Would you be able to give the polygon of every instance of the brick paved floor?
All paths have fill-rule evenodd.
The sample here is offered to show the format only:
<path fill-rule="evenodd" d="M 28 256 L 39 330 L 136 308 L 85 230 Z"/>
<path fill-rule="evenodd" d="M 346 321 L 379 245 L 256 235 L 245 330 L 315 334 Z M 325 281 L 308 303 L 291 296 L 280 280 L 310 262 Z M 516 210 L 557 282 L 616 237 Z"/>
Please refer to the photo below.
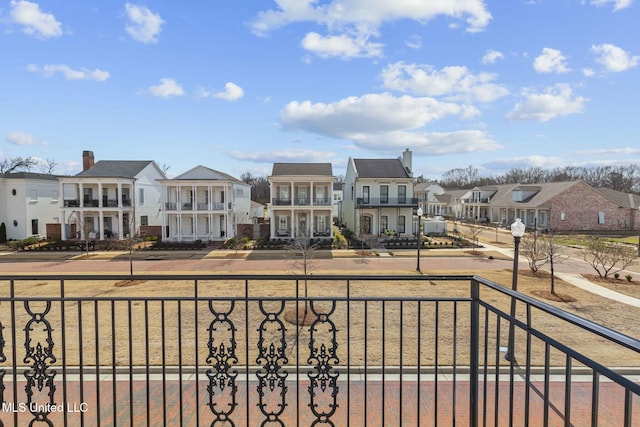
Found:
<path fill-rule="evenodd" d="M 182 384 L 175 375 L 168 375 L 164 381 L 153 374 L 149 382 L 137 375 L 132 383 L 119 375 L 114 384 L 111 376 L 102 376 L 99 389 L 94 377 L 84 381 L 81 389 L 78 380 L 69 380 L 64 388 L 58 380 L 54 401 L 59 404 L 66 397 L 62 413 L 52 413 L 47 418 L 54 425 L 83 426 L 210 426 L 215 419 L 208 405 L 207 378 L 201 375 L 197 392 L 195 380 L 184 377 Z M 465 379 L 453 382 L 449 379 L 416 381 L 404 380 L 401 384 L 396 378 L 383 381 L 379 378 L 365 382 L 361 380 L 339 381 L 338 407 L 333 414 L 320 420 L 329 420 L 334 424 L 322 423 L 317 425 L 354 426 L 469 426 L 469 382 Z M 513 419 L 509 419 L 509 382 L 501 382 L 497 394 L 497 406 L 495 383 L 490 381 L 487 385 L 487 399 L 482 399 L 483 383 L 481 388 L 479 415 L 480 425 L 525 425 L 525 381 L 514 382 Z M 535 381 L 530 385 L 529 426 L 564 426 L 566 413 L 565 384 L 562 380 L 549 382 L 549 400 L 547 406 L 542 398 L 545 386 L 543 382 Z M 299 391 L 293 381 L 287 381 L 287 405 L 281 415 L 264 424 L 268 426 L 281 425 L 274 421 L 279 420 L 286 426 L 310 426 L 316 419 L 309 407 L 309 397 L 306 383 L 302 380 Z M 214 426 L 258 426 L 268 418 L 259 409 L 255 382 L 250 382 L 248 393 L 245 381 L 238 381 L 237 404 L 225 422 L 217 422 Z M 624 406 L 624 395 L 613 383 L 601 382 L 599 395 L 598 426 L 623 426 Z M 592 382 L 574 381 L 571 386 L 569 426 L 592 426 Z M 27 426 L 34 416 L 17 408 L 15 414 L 4 404 L 0 419 L 7 426 Z M 318 392 L 319 411 L 329 411 L 330 391 Z M 264 396 L 269 408 L 277 411 L 279 394 L 277 389 L 272 395 Z M 5 377 L 4 402 L 13 401 L 13 389 Z M 23 382 L 18 382 L 18 402 L 25 402 Z M 47 396 L 34 396 L 40 403 Z M 221 400 L 218 408 L 227 408 Z M 35 426 L 47 424 L 35 422 Z"/>

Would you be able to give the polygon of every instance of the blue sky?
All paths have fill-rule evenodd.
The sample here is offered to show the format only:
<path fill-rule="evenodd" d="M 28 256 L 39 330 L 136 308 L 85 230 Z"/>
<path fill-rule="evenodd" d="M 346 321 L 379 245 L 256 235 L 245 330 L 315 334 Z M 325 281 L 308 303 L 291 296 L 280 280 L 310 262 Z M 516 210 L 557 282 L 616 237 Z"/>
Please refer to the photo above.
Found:
<path fill-rule="evenodd" d="M 267 176 L 274 162 L 332 162 L 335 174 L 343 174 L 348 158 L 398 157 L 406 147 L 413 150 L 414 174 L 437 179 L 448 170 L 473 165 L 485 177 L 500 174 L 511 168 L 610 165 L 640 161 L 640 135 L 638 97 L 640 90 L 640 6 L 636 0 L 201 0 L 124 2 L 108 0 L 50 1 L 1 0 L 0 5 L 0 159 L 28 155 L 57 162 L 56 173 L 74 174 L 80 171 L 82 150 L 93 150 L 96 160 L 154 160 L 174 176 L 201 164 L 239 177 L 244 171 Z"/>

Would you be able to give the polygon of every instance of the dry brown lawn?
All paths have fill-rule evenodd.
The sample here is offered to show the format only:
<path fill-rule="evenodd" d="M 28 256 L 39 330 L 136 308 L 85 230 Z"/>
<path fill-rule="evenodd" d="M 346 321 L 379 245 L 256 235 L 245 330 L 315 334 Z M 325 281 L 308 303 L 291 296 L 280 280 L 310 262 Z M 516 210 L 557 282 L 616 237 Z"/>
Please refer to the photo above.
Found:
<path fill-rule="evenodd" d="M 262 300 L 244 302 L 245 281 L 200 281 L 198 287 L 199 303 L 180 299 L 194 296 L 193 280 L 168 280 L 160 281 L 65 281 L 65 295 L 68 299 L 63 310 L 55 302 L 49 310 L 38 298 L 59 295 L 60 284 L 43 281 L 31 282 L 16 281 L 16 297 L 29 299 L 28 308 L 36 315 L 30 316 L 21 302 L 15 305 L 15 314 L 19 327 L 16 331 L 19 363 L 24 356 L 24 326 L 30 320 L 44 318 L 51 324 L 58 364 L 63 358 L 68 365 L 93 364 L 122 366 L 135 365 L 210 365 L 208 345 L 212 336 L 214 349 L 232 345 L 227 320 L 236 326 L 237 364 L 256 365 L 258 356 L 259 330 L 263 329 L 264 347 L 272 345 L 277 350 L 282 338 L 286 343 L 287 364 L 308 364 L 310 327 L 284 323 L 284 335 L 276 319 L 284 319 L 284 314 L 302 308 L 291 301 L 284 304 L 275 299 L 295 298 L 296 284 L 274 280 L 248 284 L 249 294 Z M 332 326 L 336 328 L 337 355 L 343 365 L 349 357 L 351 366 L 409 365 L 434 366 L 464 365 L 469 363 L 469 304 L 447 301 L 452 297 L 469 297 L 469 282 L 411 280 L 394 283 L 368 280 L 350 282 L 350 301 L 316 302 L 311 309 L 313 316 L 332 321 L 318 323 L 313 337 L 317 345 L 331 346 Z M 602 298 L 556 279 L 555 291 L 560 300 L 546 299 L 550 286 L 549 277 L 534 277 L 523 271 L 518 280 L 518 290 L 551 305 L 633 337 L 640 337 L 640 309 Z M 608 366 L 640 366 L 639 356 L 565 323 L 560 323 L 541 311 L 531 310 L 529 322 L 530 326 Z M 508 323 L 489 313 L 486 318 L 483 311 L 481 331 L 487 330 L 486 358 L 489 365 L 505 363 L 499 350 L 507 344 Z M 344 282 L 311 281 L 308 285 L 309 296 L 319 300 L 330 297 L 346 298 L 347 292 Z M 484 288 L 480 297 L 504 312 L 509 312 L 510 298 Z M 544 345 L 534 336 L 531 340 L 531 365 L 542 365 L 546 356 Z M 10 315 L 6 302 L 1 302 L 0 319 L 7 345 L 11 346 Z M 490 280 L 510 287 L 511 271 L 490 271 L 481 274 Z M 527 335 L 517 328 L 516 351 L 521 363 L 527 343 Z M 32 337 L 46 338 L 43 322 L 31 322 Z M 563 365 L 567 359 L 559 352 L 553 349 L 549 356 L 553 365 Z M 399 298 L 440 298 L 440 302 L 398 302 Z M 527 322 L 527 310 L 519 303 L 516 314 L 521 321 Z M 8 287 L 3 282 L 0 286 L 0 296 L 8 296 Z M 239 298 L 234 305 L 214 298 Z M 76 300 L 84 297 L 103 299 L 97 302 Z M 379 297 L 385 301 L 363 301 L 364 297 Z M 298 293 L 304 294 L 303 282 L 298 282 Z M 485 359 L 483 334 L 481 360 Z M 429 272 L 434 275 L 446 272 Z"/>

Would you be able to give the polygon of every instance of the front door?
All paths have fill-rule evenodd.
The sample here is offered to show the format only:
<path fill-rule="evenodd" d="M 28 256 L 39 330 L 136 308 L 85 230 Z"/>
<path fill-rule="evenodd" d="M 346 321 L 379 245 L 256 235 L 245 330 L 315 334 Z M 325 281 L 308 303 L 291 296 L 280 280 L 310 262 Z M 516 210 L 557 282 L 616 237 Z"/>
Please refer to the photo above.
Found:
<path fill-rule="evenodd" d="M 360 232 L 362 235 L 366 235 L 371 234 L 371 216 L 365 215 L 360 217 Z"/>

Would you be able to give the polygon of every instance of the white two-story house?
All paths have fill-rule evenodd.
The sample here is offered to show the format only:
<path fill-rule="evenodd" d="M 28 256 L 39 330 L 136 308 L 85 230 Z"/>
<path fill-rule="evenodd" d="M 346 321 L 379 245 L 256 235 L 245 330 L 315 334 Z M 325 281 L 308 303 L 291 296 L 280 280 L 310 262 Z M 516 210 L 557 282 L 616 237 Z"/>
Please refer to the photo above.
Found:
<path fill-rule="evenodd" d="M 417 208 L 417 200 L 413 195 L 412 158 L 411 151 L 407 149 L 401 158 L 391 159 L 349 159 L 345 178 L 343 203 L 343 221 L 348 229 L 362 237 L 381 236 L 388 232 L 402 236 L 414 233 L 413 219 Z"/>
<path fill-rule="evenodd" d="M 200 165 L 172 179 L 165 179 L 160 181 L 162 188 L 162 205 L 161 209 L 163 228 L 163 239 L 173 241 L 223 241 L 236 235 L 237 224 L 252 224 L 251 209 L 251 189 L 250 185 L 225 173 Z"/>
<path fill-rule="evenodd" d="M 161 199 L 161 189 L 159 180 L 166 178 L 159 166 L 153 161 L 147 160 L 137 161 L 107 160 L 95 162 L 93 152 L 83 151 L 83 171 L 73 177 L 59 177 L 60 192 L 63 200 L 61 208 L 62 239 L 77 238 L 90 238 L 95 239 L 116 238 L 121 239 L 139 234 L 140 226 L 161 226 L 159 210 Z"/>
<path fill-rule="evenodd" d="M 332 223 L 333 208 L 332 203 L 334 178 L 331 163 L 274 163 L 272 173 L 268 178 L 270 185 L 271 202 L 269 206 L 270 220 L 270 238 L 298 238 L 302 237 L 325 238 L 333 238 Z"/>
<path fill-rule="evenodd" d="M 16 172 L 7 174 L 0 174 L 0 224 L 5 223 L 7 239 L 21 240 L 30 237 L 42 238 L 49 237 L 58 237 L 54 230 L 53 235 L 49 235 L 47 228 L 53 225 L 60 225 L 60 195 L 58 177 L 54 175 L 25 172 Z"/>

